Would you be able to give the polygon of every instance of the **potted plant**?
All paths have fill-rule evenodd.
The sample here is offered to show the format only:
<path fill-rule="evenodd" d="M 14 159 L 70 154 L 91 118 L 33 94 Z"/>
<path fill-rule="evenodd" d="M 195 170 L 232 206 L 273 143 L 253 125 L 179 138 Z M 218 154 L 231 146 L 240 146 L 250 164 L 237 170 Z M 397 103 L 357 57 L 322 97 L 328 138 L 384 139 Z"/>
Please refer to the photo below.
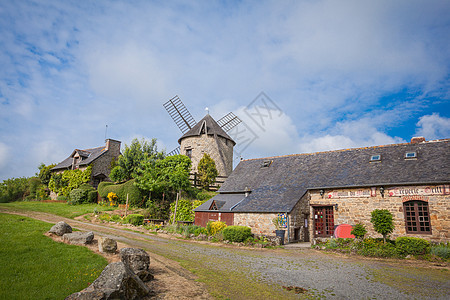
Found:
<path fill-rule="evenodd" d="M 276 229 L 275 231 L 276 235 L 276 236 L 281 238 L 281 245 L 284 245 L 285 229 L 283 228 L 285 228 L 282 221 L 282 217 L 278 216 L 272 220 L 272 221 Z"/>

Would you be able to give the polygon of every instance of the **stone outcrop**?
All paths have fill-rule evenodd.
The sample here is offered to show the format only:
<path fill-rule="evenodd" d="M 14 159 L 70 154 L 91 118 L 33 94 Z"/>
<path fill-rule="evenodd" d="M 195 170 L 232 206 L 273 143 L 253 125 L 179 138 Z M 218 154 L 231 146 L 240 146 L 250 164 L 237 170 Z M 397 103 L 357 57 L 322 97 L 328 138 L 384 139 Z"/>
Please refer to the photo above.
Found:
<path fill-rule="evenodd" d="M 136 274 L 123 262 L 116 262 L 108 265 L 97 279 L 87 288 L 77 293 L 72 294 L 66 298 L 70 300 L 93 299 L 141 299 L 149 294 L 150 290 Z"/>
<path fill-rule="evenodd" d="M 93 241 L 94 237 L 94 233 L 92 232 L 75 232 L 71 233 L 67 233 L 63 235 L 63 240 L 68 242 L 71 244 L 84 245 L 89 244 Z"/>
<path fill-rule="evenodd" d="M 117 242 L 113 239 L 105 237 L 99 237 L 98 242 L 99 251 L 103 253 L 115 253 L 117 250 Z"/>
<path fill-rule="evenodd" d="M 150 262 L 150 258 L 148 254 L 144 250 L 135 248 L 124 248 L 120 250 L 120 257 L 121 261 L 131 269 L 139 278 L 145 282 L 154 278 L 149 271 Z"/>
<path fill-rule="evenodd" d="M 67 233 L 72 233 L 72 229 L 71 226 L 66 223 L 62 221 L 61 221 L 57 223 L 49 230 L 49 233 L 55 234 L 59 236 L 62 236 Z"/>

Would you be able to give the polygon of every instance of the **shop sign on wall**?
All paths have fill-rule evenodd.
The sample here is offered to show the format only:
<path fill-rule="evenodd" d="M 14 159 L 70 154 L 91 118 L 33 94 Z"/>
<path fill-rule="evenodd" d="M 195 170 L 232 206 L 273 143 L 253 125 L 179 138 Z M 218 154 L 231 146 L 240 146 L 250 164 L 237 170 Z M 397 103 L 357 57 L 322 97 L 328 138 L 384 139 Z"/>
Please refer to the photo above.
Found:
<path fill-rule="evenodd" d="M 434 186 L 416 187 L 399 187 L 391 188 L 387 189 L 387 194 L 392 197 L 393 196 L 402 196 L 425 195 L 449 195 L 450 193 L 450 185 L 442 185 L 438 186 Z"/>
<path fill-rule="evenodd" d="M 354 198 L 367 197 L 371 197 L 371 189 L 363 189 L 359 190 L 351 190 L 353 191 L 348 190 L 336 191 L 332 191 L 328 193 L 328 197 L 329 199 L 334 198 Z"/>

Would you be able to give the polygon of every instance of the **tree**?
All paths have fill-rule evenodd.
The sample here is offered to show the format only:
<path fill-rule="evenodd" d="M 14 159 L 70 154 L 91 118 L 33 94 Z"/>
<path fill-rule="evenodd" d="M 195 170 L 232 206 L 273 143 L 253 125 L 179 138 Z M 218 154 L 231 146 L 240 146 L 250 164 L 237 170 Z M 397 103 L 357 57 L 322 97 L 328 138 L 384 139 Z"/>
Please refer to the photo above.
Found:
<path fill-rule="evenodd" d="M 136 138 L 131 141 L 130 146 L 126 145 L 122 155 L 118 159 L 115 167 L 111 170 L 110 177 L 114 182 L 126 181 L 134 178 L 137 176 L 137 172 L 141 165 L 147 162 L 152 162 L 161 159 L 163 159 L 165 155 L 164 151 L 159 152 L 156 145 L 157 141 L 154 137 L 150 142 L 149 142 L 144 139 L 140 141 Z"/>
<path fill-rule="evenodd" d="M 384 242 L 386 242 L 386 236 L 391 233 L 392 233 L 395 227 L 393 223 L 393 217 L 390 211 L 386 209 L 377 209 L 371 212 L 371 223 L 373 224 L 374 228 L 375 231 L 383 235 Z"/>
<path fill-rule="evenodd" d="M 44 163 L 40 163 L 42 164 L 38 167 L 39 171 L 39 172 L 38 176 L 42 183 L 43 184 L 47 186 L 48 186 L 50 180 L 52 175 L 51 169 L 55 166 L 57 165 L 55 164 L 51 164 L 47 166 L 46 167 Z"/>
<path fill-rule="evenodd" d="M 197 169 L 199 176 L 200 184 L 202 185 L 203 189 L 209 190 L 209 186 L 214 183 L 216 178 L 218 174 L 214 160 L 206 153 L 205 153 L 202 158 L 199 162 Z"/>
<path fill-rule="evenodd" d="M 186 189 L 190 186 L 189 173 L 191 166 L 191 161 L 187 156 L 181 155 L 174 155 L 153 162 L 149 161 L 141 165 L 136 178 L 136 184 L 140 189 L 148 191 L 150 194 L 153 192 L 165 194 L 176 194 L 175 214 L 176 216 L 176 210 L 177 204 L 181 191 Z M 148 200 L 154 206 L 158 206 L 155 201 Z M 162 199 L 161 202 L 165 202 Z"/>

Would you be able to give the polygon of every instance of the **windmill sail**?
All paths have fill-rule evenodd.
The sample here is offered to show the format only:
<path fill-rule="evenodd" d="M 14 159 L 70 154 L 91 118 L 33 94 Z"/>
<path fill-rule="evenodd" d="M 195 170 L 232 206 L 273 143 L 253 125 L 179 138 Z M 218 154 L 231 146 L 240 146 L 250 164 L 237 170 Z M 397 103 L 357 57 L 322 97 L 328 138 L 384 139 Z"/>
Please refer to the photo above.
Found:
<path fill-rule="evenodd" d="M 231 112 L 230 112 L 219 120 L 218 119 L 217 123 L 223 130 L 227 132 L 229 131 L 240 123 L 242 122 L 238 117 Z"/>
<path fill-rule="evenodd" d="M 177 95 L 165 103 L 163 105 L 176 124 L 182 132 L 183 134 L 190 130 L 194 126 L 196 125 L 196 122 L 179 97 Z"/>

